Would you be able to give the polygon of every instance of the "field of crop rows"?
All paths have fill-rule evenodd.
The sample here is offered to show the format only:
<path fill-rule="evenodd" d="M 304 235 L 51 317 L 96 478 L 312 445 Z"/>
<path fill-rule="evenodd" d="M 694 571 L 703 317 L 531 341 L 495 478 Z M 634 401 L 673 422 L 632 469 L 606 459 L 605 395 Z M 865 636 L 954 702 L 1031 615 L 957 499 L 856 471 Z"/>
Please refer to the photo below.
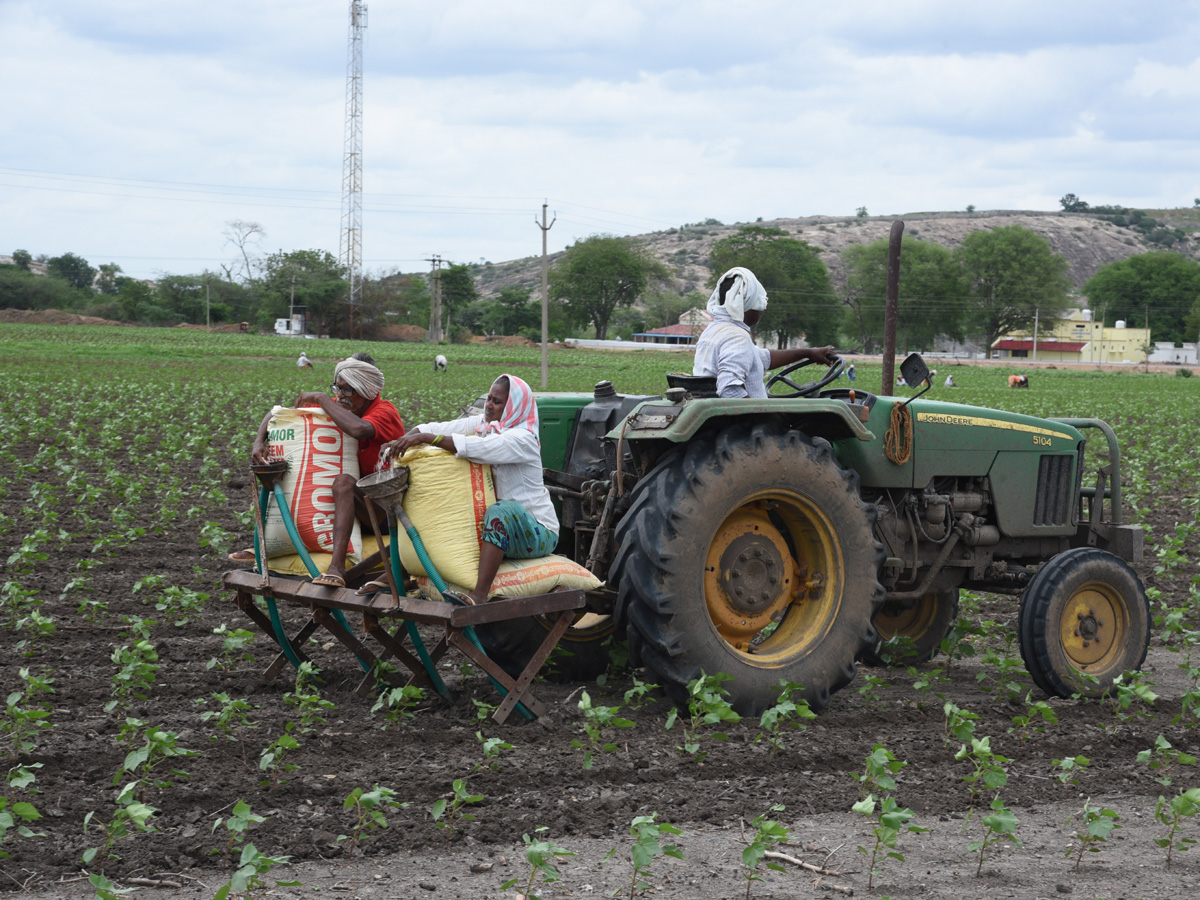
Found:
<path fill-rule="evenodd" d="M 298 341 L 197 331 L 0 325 L 0 455 L 6 476 L 0 484 L 2 734 L 8 780 L 0 797 L 0 893 L 84 898 L 157 882 L 153 897 L 212 897 L 232 879 L 234 892 L 298 880 L 272 896 L 311 896 L 318 888 L 365 896 L 513 897 L 532 874 L 521 835 L 579 854 L 559 856 L 560 881 L 534 867 L 534 893 L 553 898 L 614 891 L 694 898 L 829 896 L 830 885 L 897 897 L 1051 896 L 1059 885 L 1081 896 L 1184 896 L 1200 890 L 1200 853 L 1185 852 L 1200 835 L 1200 564 L 1200 379 L 1129 371 L 1036 371 L 1028 391 L 1007 388 L 1008 369 L 954 367 L 957 390 L 934 387 L 934 397 L 1040 415 L 1103 417 L 1122 441 L 1126 514 L 1148 530 L 1143 577 L 1156 618 L 1147 669 L 1107 702 L 1045 700 L 1026 676 L 1015 644 L 1015 598 L 965 595 L 951 653 L 915 669 L 867 669 L 813 721 L 783 702 L 768 721 L 735 721 L 710 697 L 714 726 L 682 714 L 669 731 L 670 704 L 615 662 L 604 685 L 560 685 L 538 690 L 557 710 L 546 723 L 494 726 L 484 715 L 496 698 L 486 681 L 451 659 L 446 676 L 460 687 L 454 705 L 408 697 L 377 705 L 352 693 L 360 675 L 352 656 L 325 642 L 313 646 L 320 676 L 261 678 L 274 653 L 218 586 L 228 551 L 248 542 L 252 488 L 245 454 L 265 409 L 330 383 L 334 360 L 363 348 L 373 352 L 406 424 L 452 416 L 508 370 L 539 386 L 538 350 L 448 346 L 449 372 L 435 375 L 428 345 L 303 342 L 318 366 L 297 370 Z M 667 371 L 691 368 L 689 355 L 555 350 L 551 357 L 550 390 L 588 391 L 603 378 L 629 393 L 659 391 Z M 796 868 L 775 872 L 759 852 L 773 846 L 836 875 Z M 878 387 L 879 367 L 860 362 L 858 386 Z M 682 859 L 651 852 L 655 841 L 677 847 Z"/>

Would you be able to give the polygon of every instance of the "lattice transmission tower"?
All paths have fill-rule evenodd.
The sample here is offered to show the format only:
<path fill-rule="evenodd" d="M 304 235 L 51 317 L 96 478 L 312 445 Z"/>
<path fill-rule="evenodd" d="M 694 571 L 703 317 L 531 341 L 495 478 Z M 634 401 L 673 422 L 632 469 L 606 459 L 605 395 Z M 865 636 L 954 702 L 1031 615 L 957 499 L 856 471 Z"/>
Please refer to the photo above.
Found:
<path fill-rule="evenodd" d="M 353 336 L 354 309 L 362 300 L 362 133 L 363 101 L 363 38 L 367 23 L 367 5 L 361 0 L 350 0 L 350 21 L 349 30 L 344 142 L 343 193 L 339 261 L 345 272 L 349 287 L 347 299 L 350 305 L 351 332 Z"/>

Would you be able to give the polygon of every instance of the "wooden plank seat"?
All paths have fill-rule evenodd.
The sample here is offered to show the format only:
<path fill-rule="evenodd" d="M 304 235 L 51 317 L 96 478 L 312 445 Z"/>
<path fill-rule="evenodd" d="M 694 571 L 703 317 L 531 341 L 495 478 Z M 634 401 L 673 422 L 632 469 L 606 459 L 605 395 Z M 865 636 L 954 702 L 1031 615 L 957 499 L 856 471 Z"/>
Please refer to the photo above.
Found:
<path fill-rule="evenodd" d="M 519 702 L 534 715 L 543 715 L 545 706 L 531 693 L 531 686 L 541 667 L 586 602 L 585 592 L 577 589 L 525 597 L 497 598 L 481 606 L 464 606 L 401 595 L 399 601 L 386 589 L 360 597 L 353 588 L 324 587 L 294 576 L 271 575 L 265 578 L 255 571 L 240 570 L 225 573 L 223 584 L 235 592 L 235 604 L 264 632 L 279 645 L 271 620 L 253 599 L 257 596 L 308 608 L 310 618 L 288 644 L 296 656 L 304 661 L 303 645 L 317 628 L 324 628 L 356 656 L 367 673 L 358 686 L 358 693 L 370 692 L 375 682 L 378 662 L 394 658 L 412 673 L 407 683 L 431 688 L 432 682 L 418 655 L 404 645 L 405 631 L 402 624 L 390 630 L 383 623 L 388 619 L 443 626 L 444 632 L 437 644 L 428 652 L 434 666 L 451 646 L 459 650 L 507 692 L 492 718 L 502 724 Z M 513 678 L 471 642 L 463 630 L 472 626 L 536 615 L 544 616 L 554 624 L 517 678 Z M 363 631 L 383 649 L 377 654 L 337 621 L 332 610 L 361 614 Z M 267 677 L 275 677 L 288 662 L 281 644 L 281 651 L 264 672 Z"/>

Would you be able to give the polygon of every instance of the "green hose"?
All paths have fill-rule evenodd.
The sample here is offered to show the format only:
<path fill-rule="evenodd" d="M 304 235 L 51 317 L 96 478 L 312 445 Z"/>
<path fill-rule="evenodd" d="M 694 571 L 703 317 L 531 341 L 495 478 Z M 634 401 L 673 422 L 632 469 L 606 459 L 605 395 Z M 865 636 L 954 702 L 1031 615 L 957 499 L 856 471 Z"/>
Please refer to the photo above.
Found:
<path fill-rule="evenodd" d="M 278 643 L 289 663 L 298 670 L 301 663 L 291 644 L 283 627 L 278 611 L 276 602 L 273 597 L 265 597 L 270 620 Z M 256 524 L 255 535 L 255 543 L 256 561 L 260 575 L 265 572 L 265 534 L 261 537 Z M 260 521 L 265 523 L 270 496 L 266 488 L 262 486 L 259 497 Z"/>
<path fill-rule="evenodd" d="M 274 494 L 286 530 L 294 548 L 312 578 L 318 577 L 319 571 L 300 536 L 291 514 L 281 485 L 275 483 Z M 283 637 L 282 627 L 274 599 L 267 598 L 268 608 L 278 637 Z M 336 608 L 331 611 L 334 618 L 347 632 L 352 632 L 342 610 Z M 291 648 L 290 642 L 284 639 L 285 654 L 294 667 L 299 668 L 300 663 Z M 266 497 L 262 502 L 262 520 L 265 524 L 269 498 L 264 487 L 259 495 Z M 257 532 L 255 546 L 260 574 L 263 570 L 262 557 L 265 550 L 260 550 Z M 360 666 L 364 671 L 369 671 L 370 666 L 356 656 Z"/>
<path fill-rule="evenodd" d="M 452 699 L 449 689 L 440 677 L 424 643 L 420 636 L 415 622 L 405 618 L 404 623 L 408 635 L 420 660 L 438 693 L 448 701 Z M 395 522 L 392 518 L 389 522 L 389 543 L 390 561 L 393 580 L 398 589 L 404 582 L 404 575 L 399 556 L 398 545 L 398 530 Z"/>
<path fill-rule="evenodd" d="M 294 547 L 312 578 L 316 578 L 319 572 L 300 536 L 291 514 L 281 484 L 275 483 L 274 492 L 284 525 Z M 352 631 L 341 609 L 335 608 L 331 610 L 334 619 L 348 632 Z M 370 666 L 361 659 L 355 656 L 364 672 L 370 671 Z"/>
<path fill-rule="evenodd" d="M 440 575 L 431 560 L 416 529 L 404 514 L 403 518 L 406 528 L 406 532 L 425 571 L 439 593 L 445 593 L 448 589 L 448 585 Z M 486 651 L 479 640 L 473 627 L 468 626 L 461 629 L 470 642 L 486 656 Z M 536 716 L 522 704 L 518 703 L 515 708 L 524 718 L 532 720 Z M 508 692 L 502 685 L 489 675 L 489 679 L 493 685 L 502 696 L 507 696 Z"/>

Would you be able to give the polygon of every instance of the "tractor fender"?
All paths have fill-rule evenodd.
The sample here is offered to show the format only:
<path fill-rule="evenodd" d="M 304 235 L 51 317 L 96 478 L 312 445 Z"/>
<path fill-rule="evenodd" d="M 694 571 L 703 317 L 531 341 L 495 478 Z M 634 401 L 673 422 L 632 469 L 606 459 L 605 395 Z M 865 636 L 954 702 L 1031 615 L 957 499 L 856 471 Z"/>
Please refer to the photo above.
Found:
<path fill-rule="evenodd" d="M 687 442 L 708 425 L 723 427 L 743 420 L 747 428 L 768 419 L 833 442 L 852 438 L 871 442 L 877 438 L 859 419 L 854 408 L 841 400 L 817 398 L 753 399 L 694 398 L 675 402 L 664 399 L 648 400 L 634 408 L 629 415 L 605 436 L 611 440 Z"/>

